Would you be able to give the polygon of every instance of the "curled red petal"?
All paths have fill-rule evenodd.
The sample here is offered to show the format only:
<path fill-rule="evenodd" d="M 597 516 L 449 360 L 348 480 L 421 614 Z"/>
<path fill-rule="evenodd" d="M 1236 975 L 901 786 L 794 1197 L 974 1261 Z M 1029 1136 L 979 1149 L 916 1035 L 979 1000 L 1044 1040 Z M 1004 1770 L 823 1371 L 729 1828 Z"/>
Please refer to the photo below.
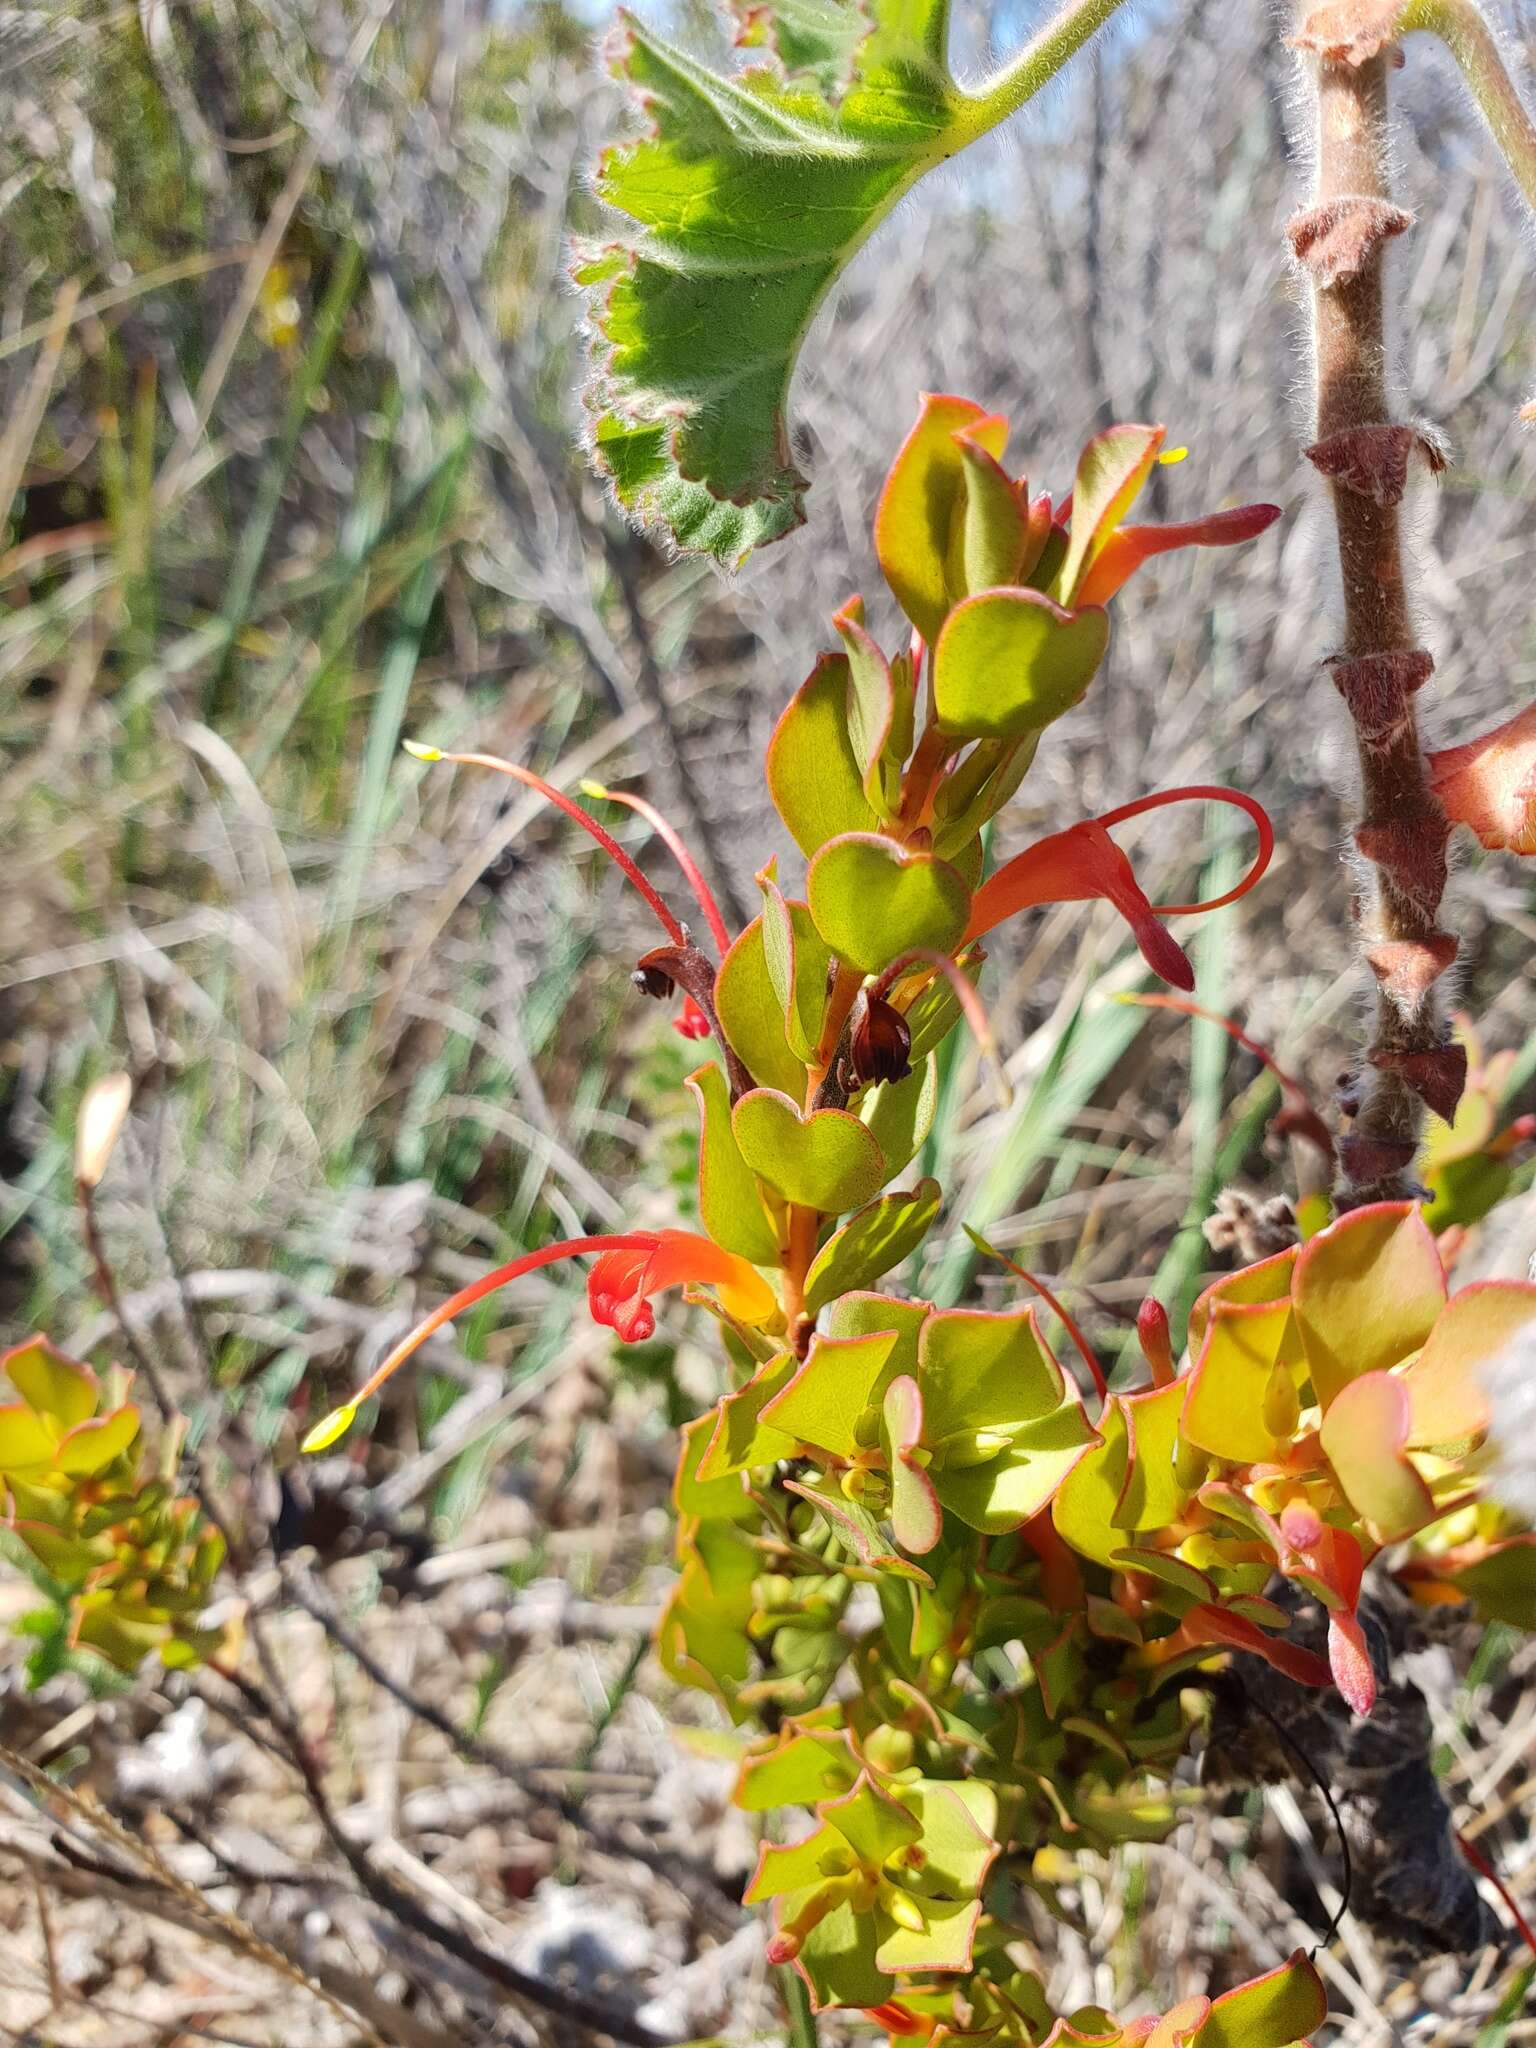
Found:
<path fill-rule="evenodd" d="M 597 1323 L 613 1328 L 624 1342 L 642 1341 L 653 1333 L 656 1321 L 647 1299 L 646 1276 L 656 1248 L 653 1244 L 642 1249 L 630 1249 L 607 1252 L 595 1260 L 589 1272 L 587 1286 L 589 1312 Z"/>
<path fill-rule="evenodd" d="M 755 1267 L 695 1231 L 657 1231 L 653 1247 L 636 1272 L 613 1265 L 603 1283 L 617 1296 L 615 1313 L 599 1313 L 594 1302 L 593 1317 L 615 1329 L 626 1343 L 634 1343 L 655 1329 L 655 1316 L 646 1323 L 638 1308 L 673 1286 L 713 1286 L 728 1314 L 755 1325 L 766 1323 L 778 1308 L 772 1289 Z M 634 1338 L 627 1334 L 626 1324 L 638 1331 Z M 592 1300 L 592 1289 L 588 1283 L 588 1300 Z"/>
<path fill-rule="evenodd" d="M 711 1024 L 693 997 L 685 994 L 683 1005 L 677 1017 L 672 1020 L 672 1028 L 681 1037 L 688 1040 L 700 1040 L 711 1036 Z"/>
<path fill-rule="evenodd" d="M 1195 520 L 1161 525 L 1132 525 L 1121 527 L 1104 545 L 1074 599 L 1075 606 L 1107 604 L 1145 561 L 1161 554 L 1193 546 L 1233 546 L 1257 537 L 1281 516 L 1280 506 L 1260 503 L 1220 511 Z"/>
<path fill-rule="evenodd" d="M 1194 987 L 1194 974 L 1186 955 L 1157 920 L 1167 914 L 1198 914 L 1225 906 L 1248 892 L 1266 871 L 1274 849 L 1274 829 L 1263 807 L 1244 793 L 1221 786 L 1199 785 L 1155 793 L 1042 840 L 1006 864 L 974 894 L 966 941 L 982 936 L 1019 910 L 1045 903 L 1104 898 L 1125 917 L 1148 964 L 1166 981 L 1187 992 Z M 1107 827 L 1168 804 L 1198 800 L 1223 802 L 1244 810 L 1258 827 L 1259 847 L 1250 869 L 1239 883 L 1219 897 L 1195 904 L 1153 905 L 1139 887 L 1128 859 L 1110 838 Z"/>

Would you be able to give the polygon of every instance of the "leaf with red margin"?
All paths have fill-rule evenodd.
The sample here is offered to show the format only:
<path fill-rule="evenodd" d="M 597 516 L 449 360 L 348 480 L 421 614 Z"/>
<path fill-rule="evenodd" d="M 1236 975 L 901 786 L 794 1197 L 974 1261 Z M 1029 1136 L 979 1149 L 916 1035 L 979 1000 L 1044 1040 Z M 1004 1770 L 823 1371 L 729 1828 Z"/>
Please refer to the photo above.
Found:
<path fill-rule="evenodd" d="M 1084 578 L 1117 530 L 1149 474 L 1167 431 L 1159 426 L 1120 422 L 1092 438 L 1082 450 L 1074 486 L 1067 552 L 1050 594 L 1067 607 L 1073 606 Z"/>
<path fill-rule="evenodd" d="M 865 793 L 862 770 L 848 733 L 846 703 L 850 669 L 846 655 L 823 655 L 780 716 L 769 742 L 765 765 L 769 791 L 782 822 L 808 859 L 829 839 L 844 832 L 877 830 L 881 820 Z"/>
<path fill-rule="evenodd" d="M 1265 1304 L 1290 1295 L 1299 1247 L 1294 1246 L 1218 1279 L 1197 1298 L 1190 1312 L 1188 1331 L 1188 1347 L 1192 1356 L 1198 1355 L 1206 1335 L 1210 1318 L 1219 1303 L 1237 1306 Z"/>
<path fill-rule="evenodd" d="M 1371 1205 L 1351 1212 L 1313 1238 L 1297 1256 L 1292 1296 L 1314 1388 L 1324 1412 L 1350 1380 L 1397 1365 L 1424 1344 L 1447 1300 L 1444 1270 L 1435 1241 L 1416 1202 Z"/>
<path fill-rule="evenodd" d="M 1320 1434 L 1321 1445 L 1349 1502 L 1387 1543 L 1405 1538 L 1432 1520 L 1436 1512 L 1428 1487 L 1404 1454 L 1409 1436 L 1410 1396 L 1403 1380 L 1387 1372 L 1370 1372 L 1350 1382 L 1339 1392 L 1324 1418 Z"/>
<path fill-rule="evenodd" d="M 966 462 L 955 435 L 965 429 L 970 445 L 995 458 L 1002 456 L 1008 432 L 1006 420 L 988 415 L 976 402 L 950 395 L 924 393 L 917 422 L 901 446 L 880 494 L 874 522 L 875 549 L 882 573 L 914 627 L 931 644 L 935 639 L 952 603 L 947 567 L 952 531 L 964 515 L 967 495 Z"/>
<path fill-rule="evenodd" d="M 787 1491 L 799 1495 L 823 1516 L 838 1541 L 869 1571 L 904 1578 L 931 1590 L 934 1581 L 929 1573 L 890 1546 L 873 1515 L 860 1504 L 847 1498 L 834 1484 L 789 1479 L 784 1482 Z"/>
<path fill-rule="evenodd" d="M 1177 1519 L 1190 1497 L 1190 1490 L 1180 1484 L 1175 1469 L 1175 1457 L 1183 1399 L 1183 1387 L 1176 1381 L 1167 1386 L 1120 1397 L 1130 1434 L 1127 1471 L 1112 1517 L 1117 1530 L 1136 1531 L 1165 1528 Z"/>
<path fill-rule="evenodd" d="M 1322 1688 L 1331 1684 L 1330 1668 L 1319 1656 L 1281 1638 L 1271 1636 L 1249 1621 L 1218 1608 L 1196 1607 L 1186 1616 L 1172 1643 L 1181 1637 L 1190 1642 L 1246 1652 L 1258 1656 L 1296 1682 Z"/>
<path fill-rule="evenodd" d="M 862 1419 L 878 1404 L 883 1392 L 882 1380 L 898 1342 L 897 1332 L 889 1330 L 841 1338 L 816 1335 L 806 1359 L 786 1385 L 763 1405 L 760 1420 L 768 1428 L 846 1460 L 874 1443 L 873 1433 L 862 1443 L 859 1432 Z"/>
<path fill-rule="evenodd" d="M 129 1404 L 104 1415 L 87 1420 L 66 1431 L 59 1441 L 56 1459 L 58 1469 L 67 1474 L 85 1476 L 101 1471 L 127 1450 L 140 1433 L 140 1417 L 137 1409 Z"/>
<path fill-rule="evenodd" d="M 1035 539 L 1025 482 L 1011 480 L 986 442 L 995 437 L 999 420 L 994 414 L 954 434 L 965 470 L 965 502 L 962 516 L 952 531 L 947 574 L 950 588 L 970 595 L 982 589 L 1017 584 Z M 1044 533 L 1039 534 L 1038 545 L 1043 547 Z"/>
<path fill-rule="evenodd" d="M 688 1076 L 685 1084 L 697 1102 L 700 1125 L 698 1176 L 700 1214 L 709 1236 L 724 1248 L 757 1265 L 778 1265 L 777 1235 L 764 1209 L 756 1177 L 741 1156 L 731 1124 L 729 1090 L 723 1069 L 711 1062 Z"/>
<path fill-rule="evenodd" d="M 919 1556 L 933 1549 L 943 1534 L 943 1515 L 934 1486 L 920 1458 L 912 1455 L 921 1449 L 923 1437 L 923 1400 L 917 1382 L 908 1375 L 893 1380 L 884 1397 L 883 1418 L 889 1441 L 891 1500 L 890 1518 L 893 1533 L 904 1550 Z"/>
<path fill-rule="evenodd" d="M 914 696 L 910 665 L 903 663 L 894 669 L 865 627 L 863 599 L 855 596 L 832 618 L 848 660 L 847 729 L 855 760 L 861 766 L 865 796 L 882 817 L 894 816 L 899 799 L 901 767 L 910 749 L 913 735 Z"/>
<path fill-rule="evenodd" d="M 1290 2044 L 1301 2042 L 1328 2019 L 1327 1995 L 1320 1976 L 1310 1957 L 1299 1949 L 1282 1965 L 1260 1977 L 1223 1994 L 1213 2002 L 1209 2019 L 1194 2037 L 1193 2048 L 1290 2048 Z"/>
<path fill-rule="evenodd" d="M 39 1334 L 0 1354 L 0 1370 L 27 1404 L 38 1414 L 48 1416 L 63 1430 L 94 1417 L 101 1399 L 101 1384 L 88 1367 L 71 1359 Z"/>
<path fill-rule="evenodd" d="M 1242 1464 L 1266 1461 L 1276 1456 L 1276 1440 L 1265 1420 L 1265 1395 L 1276 1365 L 1299 1350 L 1290 1301 L 1283 1299 L 1243 1304 L 1217 1300 L 1209 1317 L 1198 1360 L 1184 1383 L 1182 1432 L 1189 1442 L 1224 1460 Z"/>
<path fill-rule="evenodd" d="M 1418 1357 L 1409 1364 L 1402 1376 L 1410 1401 L 1409 1447 L 1456 1444 L 1481 1433 L 1488 1425 L 1487 1403 L 1476 1377 L 1476 1369 L 1502 1348 L 1517 1332 L 1536 1320 L 1536 1282 L 1492 1280 L 1470 1284 L 1449 1300 Z"/>

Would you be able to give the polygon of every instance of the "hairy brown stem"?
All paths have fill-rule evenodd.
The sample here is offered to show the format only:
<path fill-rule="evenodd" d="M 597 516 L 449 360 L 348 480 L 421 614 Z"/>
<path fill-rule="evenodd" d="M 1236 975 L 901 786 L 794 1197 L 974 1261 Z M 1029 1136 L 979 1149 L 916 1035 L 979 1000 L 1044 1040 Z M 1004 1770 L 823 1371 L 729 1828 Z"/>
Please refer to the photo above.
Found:
<path fill-rule="evenodd" d="M 1374 899 L 1359 912 L 1369 934 L 1364 953 L 1378 984 L 1373 1031 L 1352 1131 L 1339 1146 L 1339 1207 L 1410 1197 L 1426 1101 L 1439 1111 L 1459 1093 L 1456 1050 L 1447 1046 L 1435 984 L 1454 956 L 1457 941 L 1437 923 L 1446 876 L 1446 821 L 1428 782 L 1413 698 L 1434 665 L 1416 641 L 1398 511 L 1413 462 L 1438 459 L 1410 426 L 1391 422 L 1387 387 L 1383 260 L 1386 243 L 1413 224 L 1391 201 L 1387 180 L 1389 48 L 1356 61 L 1320 53 L 1307 57 L 1316 85 L 1316 187 L 1312 206 L 1290 224 L 1291 247 L 1312 277 L 1317 378 L 1317 440 L 1306 453 L 1327 481 L 1336 520 L 1343 598 L 1343 646 L 1327 665 L 1354 723 L 1361 780 L 1361 818 L 1355 844 L 1375 868 Z"/>

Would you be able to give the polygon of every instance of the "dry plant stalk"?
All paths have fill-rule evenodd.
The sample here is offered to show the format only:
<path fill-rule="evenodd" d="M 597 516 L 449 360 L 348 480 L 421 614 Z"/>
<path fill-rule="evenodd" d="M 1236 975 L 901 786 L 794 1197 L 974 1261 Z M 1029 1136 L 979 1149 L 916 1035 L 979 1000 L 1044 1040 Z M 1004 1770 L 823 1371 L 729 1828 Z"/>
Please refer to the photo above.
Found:
<path fill-rule="evenodd" d="M 62 1804 L 79 1824 L 103 1837 L 135 1867 L 182 1902 L 194 1916 L 225 1936 L 232 1946 L 279 1975 L 328 2008 L 367 2048 L 390 2048 L 373 2026 L 238 1915 L 216 1905 L 201 1889 L 178 1874 L 148 1842 L 122 1826 L 91 1793 L 79 1791 L 45 1773 L 27 1757 L 0 1744 L 0 1765 L 28 1788 L 46 1811 L 51 1804 Z"/>

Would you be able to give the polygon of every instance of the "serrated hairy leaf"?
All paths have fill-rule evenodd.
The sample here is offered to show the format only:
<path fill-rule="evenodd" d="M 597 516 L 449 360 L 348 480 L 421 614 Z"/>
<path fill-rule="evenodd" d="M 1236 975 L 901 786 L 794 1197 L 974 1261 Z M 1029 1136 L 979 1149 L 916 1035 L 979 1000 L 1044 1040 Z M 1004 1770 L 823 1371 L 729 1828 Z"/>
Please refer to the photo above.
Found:
<path fill-rule="evenodd" d="M 786 402 L 797 353 L 827 289 L 875 228 L 926 172 L 982 136 L 1036 92 L 1114 10 L 1120 0 L 1075 0 L 978 93 L 963 91 L 948 69 L 948 0 L 786 0 L 741 9 L 739 42 L 755 55 L 745 68 L 722 76 L 622 10 L 609 61 L 649 123 L 645 132 L 608 147 L 596 165 L 595 192 L 618 216 L 616 238 L 579 251 L 574 275 L 590 296 L 590 451 L 625 509 L 681 546 L 731 564 L 802 523 L 805 482 L 791 451 Z"/>

